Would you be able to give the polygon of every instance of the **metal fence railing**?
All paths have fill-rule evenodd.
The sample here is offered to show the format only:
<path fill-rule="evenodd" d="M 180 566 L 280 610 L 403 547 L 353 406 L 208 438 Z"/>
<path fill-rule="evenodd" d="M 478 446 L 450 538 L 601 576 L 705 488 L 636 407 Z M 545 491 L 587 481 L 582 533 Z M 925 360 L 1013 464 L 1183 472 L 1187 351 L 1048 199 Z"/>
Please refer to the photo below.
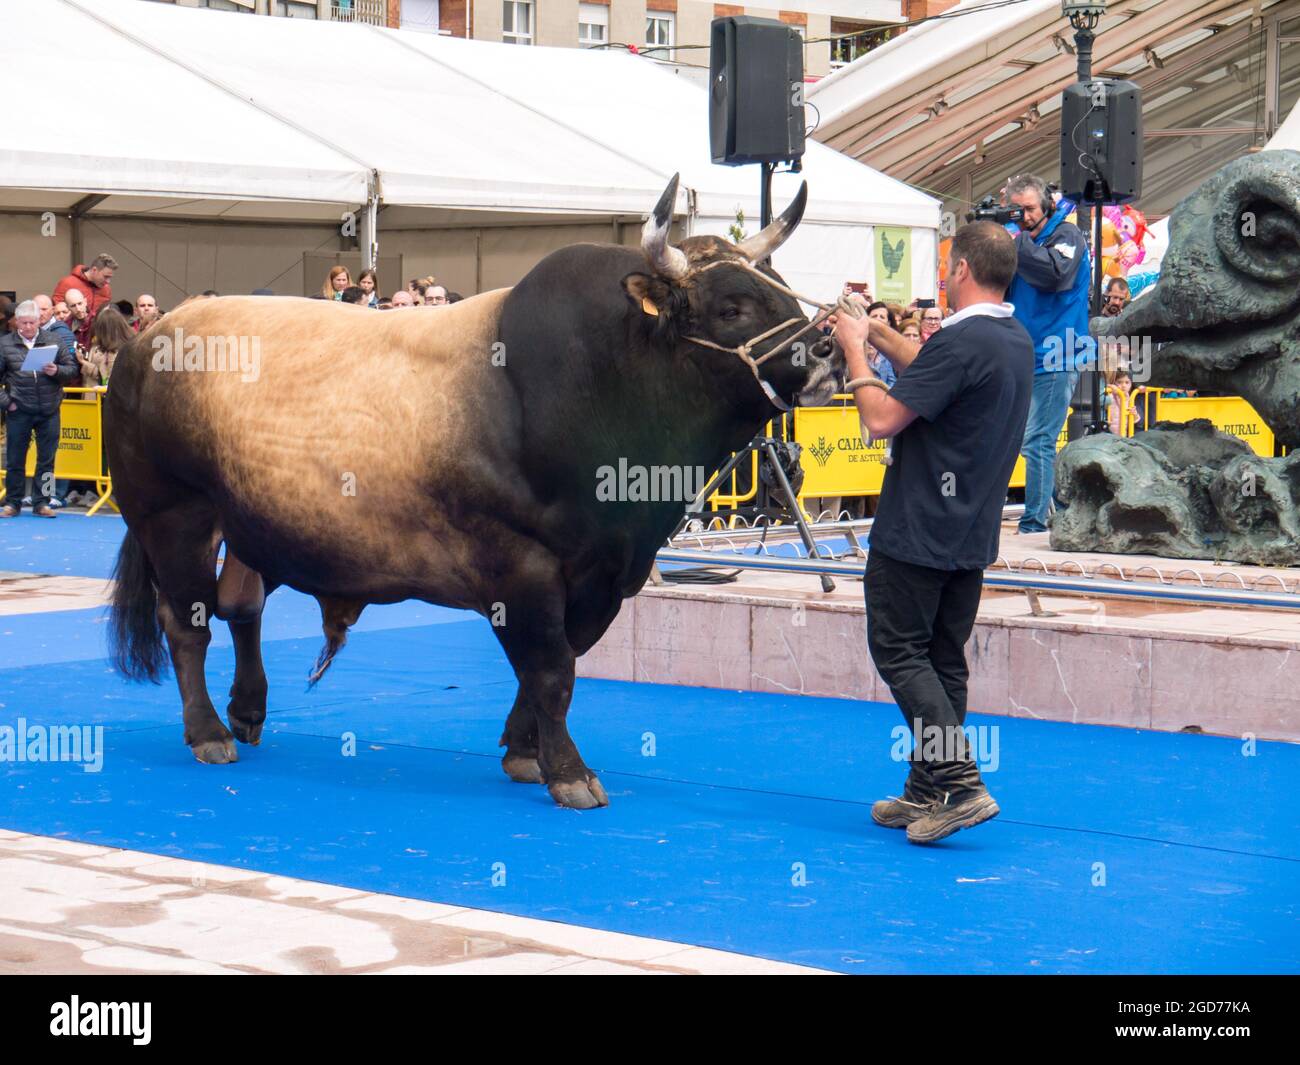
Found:
<path fill-rule="evenodd" d="M 387 0 L 331 0 L 329 7 L 329 19 L 333 21 L 361 23 L 383 27 L 387 25 Z"/>

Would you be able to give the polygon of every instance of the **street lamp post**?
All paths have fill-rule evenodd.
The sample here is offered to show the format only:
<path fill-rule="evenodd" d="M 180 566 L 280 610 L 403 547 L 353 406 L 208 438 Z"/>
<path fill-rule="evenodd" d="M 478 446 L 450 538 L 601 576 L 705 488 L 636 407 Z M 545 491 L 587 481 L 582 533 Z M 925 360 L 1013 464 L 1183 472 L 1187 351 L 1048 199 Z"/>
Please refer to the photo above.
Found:
<path fill-rule="evenodd" d="M 1079 82 L 1085 82 L 1091 79 L 1091 63 L 1094 32 L 1106 7 L 1104 0 L 1088 2 L 1084 0 L 1062 0 L 1062 15 L 1069 20 L 1074 32 L 1077 61 L 1077 74 Z"/>
<path fill-rule="evenodd" d="M 1092 80 L 1092 53 L 1095 31 L 1106 8 L 1105 0 L 1062 0 L 1062 13 L 1072 26 L 1077 59 L 1077 79 L 1082 83 Z M 1091 317 L 1100 317 L 1102 305 L 1102 201 L 1092 202 L 1093 242 L 1092 268 L 1093 274 Z M 1098 350 L 1094 346 L 1094 366 L 1092 384 L 1092 422 L 1087 431 L 1092 434 L 1108 430 L 1102 407 L 1102 398 L 1104 393 L 1103 378 Z M 1086 231 L 1087 219 L 1083 216 L 1087 209 L 1081 202 L 1078 208 Z"/>

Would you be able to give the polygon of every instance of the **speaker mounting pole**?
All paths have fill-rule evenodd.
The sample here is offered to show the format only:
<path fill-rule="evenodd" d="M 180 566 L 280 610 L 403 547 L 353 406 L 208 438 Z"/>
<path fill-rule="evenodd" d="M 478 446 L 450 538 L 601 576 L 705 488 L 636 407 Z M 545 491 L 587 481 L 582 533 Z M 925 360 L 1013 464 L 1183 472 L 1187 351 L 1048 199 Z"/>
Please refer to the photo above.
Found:
<path fill-rule="evenodd" d="M 760 229 L 766 228 L 772 221 L 772 191 L 773 177 L 776 167 L 775 162 L 761 162 L 760 183 Z M 770 266 L 770 256 L 762 262 Z"/>
<path fill-rule="evenodd" d="M 1080 84 L 1092 81 L 1092 56 L 1095 31 L 1106 8 L 1105 0 L 1062 0 L 1062 13 L 1072 26 L 1077 58 L 1077 77 Z M 1106 193 L 1100 181 L 1092 182 L 1094 197 L 1086 201 L 1082 196 L 1079 205 L 1080 220 L 1085 231 L 1089 220 L 1085 213 L 1091 208 L 1093 228 L 1091 318 L 1101 315 L 1102 255 L 1102 206 L 1106 201 Z M 1104 380 L 1097 346 L 1094 339 L 1094 368 L 1092 373 L 1091 404 L 1091 422 L 1085 430 L 1085 436 L 1108 431 L 1108 425 L 1103 410 Z"/>
<path fill-rule="evenodd" d="M 1094 254 L 1091 317 L 1100 317 L 1102 313 L 1102 293 L 1103 203 L 1099 200 L 1093 204 L 1094 235 L 1093 240 Z M 1091 435 L 1109 431 L 1109 426 L 1103 410 L 1104 378 L 1100 355 L 1100 346 L 1094 337 L 1094 368 L 1092 378 L 1092 408 L 1093 420 L 1085 435 Z"/>
<path fill-rule="evenodd" d="M 1092 50 L 1095 36 L 1091 29 L 1086 26 L 1075 31 L 1074 35 L 1077 57 L 1077 80 L 1084 83 L 1092 79 Z"/>

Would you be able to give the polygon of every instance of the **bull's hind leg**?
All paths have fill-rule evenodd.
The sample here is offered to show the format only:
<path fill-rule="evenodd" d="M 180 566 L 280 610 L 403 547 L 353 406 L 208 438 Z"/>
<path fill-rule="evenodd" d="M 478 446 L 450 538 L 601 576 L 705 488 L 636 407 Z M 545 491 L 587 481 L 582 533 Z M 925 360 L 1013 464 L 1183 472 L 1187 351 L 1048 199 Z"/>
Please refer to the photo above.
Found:
<path fill-rule="evenodd" d="M 228 623 L 235 651 L 236 669 L 226 713 L 230 729 L 239 742 L 255 745 L 259 743 L 266 715 L 267 697 L 267 682 L 260 650 L 261 617 L 268 590 L 261 576 L 238 559 L 227 544 L 225 559 L 217 583 L 217 616 Z"/>
<path fill-rule="evenodd" d="M 135 530 L 153 566 L 158 586 L 158 617 L 164 631 L 182 699 L 185 741 L 201 763 L 222 764 L 238 760 L 232 736 L 219 718 L 209 696 L 204 675 L 206 651 L 211 639 L 210 620 L 215 616 L 217 600 L 215 514 L 210 504 L 200 497 L 194 497 L 141 521 Z"/>
<path fill-rule="evenodd" d="M 261 655 L 261 614 L 248 621 L 228 621 L 236 657 L 236 669 L 226 713 L 230 730 L 240 742 L 251 745 L 259 745 L 266 715 L 268 686 Z"/>
<path fill-rule="evenodd" d="M 580 809 L 608 805 L 608 798 L 598 778 L 585 764 L 568 731 L 566 720 L 574 686 L 576 658 L 565 633 L 563 589 L 558 577 L 544 585 L 535 582 L 506 599 L 504 623 L 494 628 L 521 685 L 514 706 L 506 725 L 506 741 L 517 738 L 521 757 L 527 749 L 527 715 L 532 714 L 536 727 L 538 769 L 553 799 L 560 805 Z"/>

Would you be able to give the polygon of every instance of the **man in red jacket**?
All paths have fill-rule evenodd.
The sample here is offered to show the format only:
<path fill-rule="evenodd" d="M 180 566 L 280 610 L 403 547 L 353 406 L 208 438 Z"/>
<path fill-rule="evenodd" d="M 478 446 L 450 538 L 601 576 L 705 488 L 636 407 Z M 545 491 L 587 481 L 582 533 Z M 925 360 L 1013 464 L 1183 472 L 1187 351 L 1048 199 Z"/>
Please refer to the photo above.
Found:
<path fill-rule="evenodd" d="M 102 252 L 88 265 L 77 265 L 70 274 L 59 281 L 52 295 L 54 304 L 64 299 L 66 292 L 69 288 L 79 289 L 86 297 L 88 305 L 88 317 L 92 321 L 103 306 L 111 302 L 111 278 L 118 265 L 112 256 Z"/>

